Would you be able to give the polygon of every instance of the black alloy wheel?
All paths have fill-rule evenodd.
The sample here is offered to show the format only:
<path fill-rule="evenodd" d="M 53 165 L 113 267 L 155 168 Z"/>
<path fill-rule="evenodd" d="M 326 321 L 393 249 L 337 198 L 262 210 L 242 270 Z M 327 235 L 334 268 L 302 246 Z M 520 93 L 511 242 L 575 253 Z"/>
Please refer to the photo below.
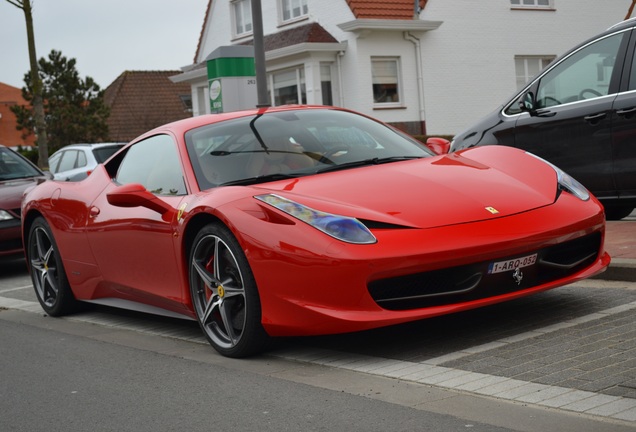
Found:
<path fill-rule="evenodd" d="M 255 354 L 265 348 L 269 338 L 261 324 L 261 313 L 260 302 L 256 284 L 247 260 L 237 240 L 225 226 L 218 224 L 208 224 L 196 235 L 190 254 L 190 269 L 189 273 L 191 297 L 198 321 L 208 341 L 218 352 L 227 357 L 240 358 Z"/>
<path fill-rule="evenodd" d="M 79 307 L 79 303 L 75 298 L 70 287 L 62 262 L 59 251 L 50 227 L 43 217 L 38 217 L 33 223 L 29 231 L 27 242 L 27 256 L 31 277 L 37 298 L 45 312 L 51 316 L 62 316 L 76 311 Z"/>

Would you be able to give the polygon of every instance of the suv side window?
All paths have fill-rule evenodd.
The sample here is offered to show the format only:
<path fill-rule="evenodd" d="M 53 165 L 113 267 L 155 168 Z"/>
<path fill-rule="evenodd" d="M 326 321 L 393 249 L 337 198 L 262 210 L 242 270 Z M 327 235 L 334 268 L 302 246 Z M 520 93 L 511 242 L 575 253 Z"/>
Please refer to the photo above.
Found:
<path fill-rule="evenodd" d="M 538 109 L 608 95 L 612 77 L 623 38 L 629 33 L 622 32 L 604 38 L 588 45 L 570 56 L 561 62 L 542 77 L 538 87 L 535 108 Z"/>
<path fill-rule="evenodd" d="M 59 165 L 56 171 L 68 171 L 73 169 L 77 167 L 76 166 L 78 151 L 74 150 L 69 150 L 63 152 L 61 156 L 61 160 Z"/>
<path fill-rule="evenodd" d="M 631 91 L 636 90 L 636 53 L 634 53 L 632 60 L 631 68 L 628 87 L 628 91 Z"/>
<path fill-rule="evenodd" d="M 172 138 L 167 135 L 157 135 L 139 142 L 129 148 L 120 165 L 115 180 L 118 184 L 140 183 L 148 190 L 157 195 L 186 195 L 186 190 L 178 152 Z"/>
<path fill-rule="evenodd" d="M 77 157 L 76 168 L 79 168 L 84 167 L 87 165 L 87 161 L 86 154 L 82 151 L 78 151 Z"/>
<path fill-rule="evenodd" d="M 54 174 L 58 172 L 57 166 L 61 158 L 61 156 L 63 152 L 61 152 L 54 155 L 54 156 L 49 159 L 49 168 L 50 172 Z"/>

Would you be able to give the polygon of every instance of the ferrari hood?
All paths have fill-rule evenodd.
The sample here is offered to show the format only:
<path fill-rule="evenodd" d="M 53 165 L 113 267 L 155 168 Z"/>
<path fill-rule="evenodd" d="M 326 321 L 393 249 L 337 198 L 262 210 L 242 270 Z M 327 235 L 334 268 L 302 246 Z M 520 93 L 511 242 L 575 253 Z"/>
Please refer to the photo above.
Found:
<path fill-rule="evenodd" d="M 478 148 L 443 156 L 363 167 L 259 185 L 259 189 L 285 197 L 318 210 L 379 222 L 423 228 L 472 222 L 508 216 L 552 204 L 555 200 L 557 192 L 557 177 L 553 168 L 536 158 L 516 149 L 495 146 Z"/>

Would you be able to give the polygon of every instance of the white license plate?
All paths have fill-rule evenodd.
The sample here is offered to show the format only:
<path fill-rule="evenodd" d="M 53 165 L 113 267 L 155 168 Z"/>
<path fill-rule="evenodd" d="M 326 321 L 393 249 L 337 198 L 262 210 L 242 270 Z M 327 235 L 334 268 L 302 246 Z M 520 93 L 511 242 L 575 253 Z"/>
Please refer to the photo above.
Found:
<path fill-rule="evenodd" d="M 520 268 L 527 267 L 535 264 L 537 259 L 537 253 L 530 255 L 509 260 L 501 261 L 490 263 L 488 271 L 489 274 L 493 274 L 498 273 L 515 270 L 515 269 Z"/>

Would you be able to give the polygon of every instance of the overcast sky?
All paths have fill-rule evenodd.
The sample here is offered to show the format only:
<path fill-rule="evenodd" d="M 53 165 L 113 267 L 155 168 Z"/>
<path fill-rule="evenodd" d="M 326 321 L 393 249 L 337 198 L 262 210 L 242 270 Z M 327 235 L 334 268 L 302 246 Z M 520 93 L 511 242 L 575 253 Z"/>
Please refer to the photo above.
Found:
<path fill-rule="evenodd" d="M 196 50 L 203 23 L 208 0 L 32 0 L 37 58 L 47 57 L 52 50 L 61 51 L 66 58 L 76 58 L 76 68 L 81 78 L 92 77 L 101 88 L 105 90 L 124 70 L 178 70 L 182 67 L 193 63 Z M 25 20 L 23 11 L 4 0 L 0 0 L 0 82 L 19 88 L 24 86 L 23 75 L 29 71 L 28 51 Z"/>

